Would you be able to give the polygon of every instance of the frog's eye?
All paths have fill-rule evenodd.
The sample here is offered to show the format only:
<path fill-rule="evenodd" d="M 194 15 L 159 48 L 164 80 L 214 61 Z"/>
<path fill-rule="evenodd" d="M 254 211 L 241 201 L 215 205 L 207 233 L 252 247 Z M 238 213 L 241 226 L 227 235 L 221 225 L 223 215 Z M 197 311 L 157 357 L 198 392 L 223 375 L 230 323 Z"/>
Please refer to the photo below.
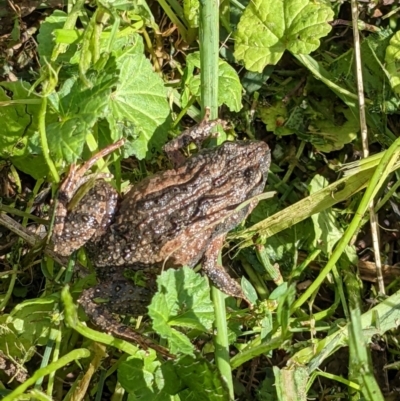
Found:
<path fill-rule="evenodd" d="M 251 185 L 257 184 L 263 181 L 263 173 L 258 169 L 253 168 L 249 168 L 244 171 L 244 176 L 248 184 Z"/>
<path fill-rule="evenodd" d="M 255 169 L 251 168 L 247 168 L 244 172 L 243 174 L 247 181 L 249 182 L 253 181 L 256 177 L 257 175 L 257 171 Z"/>

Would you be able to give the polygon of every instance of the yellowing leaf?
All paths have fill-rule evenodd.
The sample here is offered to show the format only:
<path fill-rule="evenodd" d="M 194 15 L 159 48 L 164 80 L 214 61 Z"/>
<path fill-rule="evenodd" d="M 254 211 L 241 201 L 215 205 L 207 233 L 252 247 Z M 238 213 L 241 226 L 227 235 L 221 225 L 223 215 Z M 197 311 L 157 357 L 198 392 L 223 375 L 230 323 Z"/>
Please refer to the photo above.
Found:
<path fill-rule="evenodd" d="M 317 49 L 320 43 L 319 39 L 327 35 L 332 28 L 327 22 L 333 19 L 334 12 L 326 5 L 314 0 L 307 1 L 301 0 L 255 0 L 250 2 L 243 14 L 238 25 L 238 31 L 236 35 L 235 50 L 235 57 L 239 60 L 243 60 L 245 65 L 248 70 L 261 72 L 267 64 L 276 64 L 282 56 L 284 51 L 288 50 L 295 54 L 308 54 Z"/>
<path fill-rule="evenodd" d="M 390 43 L 386 50 L 385 60 L 386 62 L 386 68 L 390 76 L 390 83 L 394 91 L 398 94 L 400 93 L 400 73 L 399 75 L 400 67 L 400 31 L 399 31 L 391 38 Z"/>
<path fill-rule="evenodd" d="M 260 116 L 262 120 L 266 125 L 268 131 L 272 131 L 277 135 L 289 135 L 293 133 L 293 130 L 284 127 L 284 125 L 288 116 L 288 112 L 286 106 L 282 101 L 279 101 L 275 104 L 267 107 L 261 106 L 259 109 Z"/>

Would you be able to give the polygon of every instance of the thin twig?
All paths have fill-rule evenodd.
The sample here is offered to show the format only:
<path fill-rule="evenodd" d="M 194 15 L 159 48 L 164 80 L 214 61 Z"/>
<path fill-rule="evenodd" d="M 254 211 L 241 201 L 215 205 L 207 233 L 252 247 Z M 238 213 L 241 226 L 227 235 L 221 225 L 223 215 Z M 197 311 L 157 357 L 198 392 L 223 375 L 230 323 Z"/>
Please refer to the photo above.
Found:
<path fill-rule="evenodd" d="M 354 49 L 356 70 L 357 86 L 361 134 L 363 150 L 363 157 L 366 158 L 369 156 L 369 151 L 367 131 L 367 125 L 365 111 L 365 101 L 363 85 L 362 67 L 360 43 L 358 27 L 358 9 L 356 0 L 351 0 L 352 8 L 353 33 L 354 41 Z M 378 220 L 374 210 L 374 200 L 372 199 L 369 205 L 370 222 L 372 239 L 375 259 L 377 279 L 380 294 L 385 294 L 385 289 L 382 271 L 382 267 L 380 255 Z"/>
<path fill-rule="evenodd" d="M 16 234 L 30 245 L 30 246 L 35 247 L 42 243 L 43 239 L 33 234 L 28 230 L 10 217 L 3 213 L 0 213 L 0 225 L 4 226 Z M 54 252 L 49 246 L 46 246 L 44 250 L 45 254 L 49 256 L 58 263 L 63 266 L 68 266 L 68 258 L 63 257 Z"/>

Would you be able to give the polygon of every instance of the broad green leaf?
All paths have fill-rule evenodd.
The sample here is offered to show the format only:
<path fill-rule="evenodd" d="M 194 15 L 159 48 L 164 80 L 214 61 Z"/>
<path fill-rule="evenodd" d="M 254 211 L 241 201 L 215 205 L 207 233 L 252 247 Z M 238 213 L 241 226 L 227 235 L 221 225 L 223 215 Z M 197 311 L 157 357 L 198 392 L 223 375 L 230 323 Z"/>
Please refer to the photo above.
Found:
<path fill-rule="evenodd" d="M 241 102 L 242 98 L 242 87 L 237 72 L 228 63 L 223 60 L 219 59 L 218 76 L 218 105 L 220 106 L 226 104 L 231 111 L 239 112 L 242 106 Z M 187 56 L 186 61 L 187 64 L 186 71 L 187 78 L 184 85 L 187 87 L 189 93 L 186 93 L 184 97 L 184 103 L 188 101 L 191 96 L 200 97 L 201 89 L 200 74 L 194 75 L 194 70 L 200 68 L 200 55 L 198 51 Z"/>
<path fill-rule="evenodd" d="M 107 137 L 101 137 L 101 145 L 104 146 L 123 137 L 128 137 L 131 141 L 125 150 L 125 157 L 134 154 L 137 158 L 142 159 L 151 151 L 160 150 L 166 139 L 167 132 L 164 124 L 169 114 L 169 108 L 163 83 L 160 77 L 153 71 L 149 61 L 145 58 L 143 46 L 140 36 L 129 31 L 119 42 L 119 47 L 113 46 L 113 50 L 116 56 L 104 56 L 92 69 L 87 72 L 86 77 L 91 84 L 90 88 L 85 87 L 77 76 L 66 80 L 58 93 L 54 93 L 49 96 L 50 103 L 59 114 L 58 121 L 47 126 L 47 133 L 50 151 L 56 160 L 63 160 L 69 163 L 74 162 L 81 156 L 87 136 L 101 120 L 106 119 L 110 127 L 103 127 L 102 133 L 106 133 Z"/>
<path fill-rule="evenodd" d="M 187 387 L 187 389 L 179 394 L 181 401 L 188 401 L 190 400 L 195 401 L 199 400 L 209 401 L 222 401 L 229 400 L 229 393 L 226 384 L 215 365 L 211 365 L 207 360 L 197 355 L 196 358 L 187 355 L 174 362 L 176 373 Z"/>
<path fill-rule="evenodd" d="M 0 102 L 19 101 L 19 104 L 11 104 L 7 106 L 0 107 L 0 118 L 2 123 L 0 129 L 0 157 L 4 159 L 10 159 L 15 166 L 20 170 L 32 176 L 37 179 L 42 177 L 47 174 L 48 170 L 39 145 L 38 124 L 38 115 L 40 107 L 40 99 L 29 93 L 30 85 L 22 81 L 16 82 L 4 82 L 0 83 Z M 49 116 L 50 121 L 55 116 Z"/>
<path fill-rule="evenodd" d="M 323 152 L 329 152 L 342 149 L 344 145 L 353 141 L 357 136 L 359 129 L 359 123 L 351 111 L 351 110 L 341 106 L 332 107 L 329 99 L 325 99 L 318 102 L 311 103 L 311 97 L 308 104 L 305 100 L 301 106 L 295 106 L 289 111 L 287 107 L 281 100 L 267 107 L 261 107 L 259 111 L 262 119 L 266 124 L 269 131 L 273 131 L 277 135 L 284 135 L 297 134 L 300 139 L 310 142 L 319 150 Z M 336 121 L 344 121 L 341 126 Z M 326 111 L 332 110 L 332 114 Z"/>
<path fill-rule="evenodd" d="M 262 86 L 266 84 L 271 75 L 275 68 L 275 67 L 271 65 L 266 67 L 261 73 L 250 71 L 246 71 L 246 72 L 241 80 L 242 85 L 248 94 L 251 94 L 259 90 Z"/>
<path fill-rule="evenodd" d="M 68 163 L 72 163 L 79 159 L 82 153 L 87 134 L 89 133 L 96 121 L 96 116 L 89 114 L 79 114 L 78 116 L 58 122 L 50 124 L 47 128 L 48 143 L 53 157 L 58 160 L 64 160 Z"/>
<path fill-rule="evenodd" d="M 310 134 L 309 141 L 319 150 L 323 152 L 330 152 L 342 149 L 344 145 L 349 143 L 356 139 L 359 128 L 359 123 L 357 119 L 350 110 L 339 107 L 334 112 L 343 114 L 347 120 L 341 125 L 339 125 L 332 120 L 334 119 L 318 120 L 312 121 L 308 128 Z"/>
<path fill-rule="evenodd" d="M 129 394 L 128 400 L 135 400 L 140 399 L 148 401 L 170 401 L 171 397 L 178 394 L 181 400 L 203 401 L 219 401 L 228 399 L 228 390 L 216 367 L 200 356 L 193 357 L 185 356 L 174 361 L 168 361 L 161 364 L 156 358 L 156 353 L 152 350 L 145 351 L 140 351 L 138 355 L 129 359 L 121 364 L 118 370 L 118 379 L 122 386 Z"/>
<path fill-rule="evenodd" d="M 178 376 L 176 375 L 174 367 L 169 362 L 162 364 L 157 360 L 157 356 L 154 350 L 148 350 L 146 351 L 140 351 L 137 356 L 130 358 L 126 361 L 121 363 L 118 369 L 118 379 L 122 386 L 129 394 L 129 399 L 135 400 L 140 399 L 148 401 L 171 401 L 171 395 L 177 394 L 182 388 L 182 384 Z"/>
<path fill-rule="evenodd" d="M 399 31 L 391 38 L 390 43 L 386 50 L 386 54 L 385 58 L 386 64 L 386 69 L 390 75 L 390 83 L 394 91 L 398 94 L 400 94 L 400 76 L 399 72 L 400 64 L 400 31 Z"/>
<path fill-rule="evenodd" d="M 13 325 L 13 319 L 8 315 L 2 315 L 0 318 L 0 335 L 1 339 L 0 344 L 0 354 L 13 359 L 11 360 L 18 360 L 29 361 L 35 353 L 36 348 L 36 344 L 32 342 L 34 338 L 24 337 L 20 337 L 20 332 L 17 331 Z"/>
<path fill-rule="evenodd" d="M 120 71 L 119 82 L 109 102 L 111 114 L 106 117 L 111 127 L 120 127 L 123 121 L 133 124 L 135 129 L 131 152 L 139 159 L 146 157 L 149 151 L 160 150 L 166 139 L 167 131 L 165 126 L 170 112 L 165 89 L 162 79 L 154 71 L 149 61 L 144 55 L 143 42 L 139 35 L 136 35 L 136 42 L 117 57 L 117 65 Z"/>
<path fill-rule="evenodd" d="M 248 3 L 238 25 L 235 44 L 235 56 L 237 60 L 243 60 L 245 65 L 248 70 L 261 72 L 267 64 L 277 64 L 286 49 L 295 54 L 309 54 L 320 46 L 320 38 L 326 36 L 332 28 L 327 22 L 333 19 L 334 12 L 319 0 L 255 0 Z"/>
<path fill-rule="evenodd" d="M 284 125 L 288 116 L 288 112 L 286 106 L 282 101 L 279 101 L 267 107 L 261 106 L 259 109 L 260 116 L 262 120 L 266 125 L 268 131 L 272 131 L 277 135 L 289 135 L 293 133 L 293 130 L 285 127 Z"/>
<path fill-rule="evenodd" d="M 69 163 L 73 163 L 81 156 L 87 135 L 92 129 L 98 120 L 105 118 L 109 113 L 109 104 L 113 89 L 116 85 L 118 81 L 118 70 L 114 60 L 111 56 L 103 70 L 99 72 L 91 70 L 85 75 L 91 84 L 90 89 L 84 86 L 77 76 L 66 81 L 60 91 L 51 97 L 52 104 L 59 113 L 59 120 L 47 126 L 47 134 L 50 151 L 53 156 L 56 160 L 62 159 Z"/>
<path fill-rule="evenodd" d="M 19 341 L 26 340 L 31 344 L 40 345 L 45 345 L 46 343 L 52 327 L 60 319 L 60 315 L 56 310 L 56 303 L 59 297 L 53 296 L 55 297 L 40 298 L 21 302 L 12 310 L 7 320 L 7 324 L 12 325 L 14 329 L 18 334 Z"/>
<path fill-rule="evenodd" d="M 207 280 L 189 268 L 183 268 L 178 270 L 170 269 L 166 271 L 157 279 L 158 289 L 157 293 L 153 298 L 149 310 L 149 315 L 153 321 L 153 329 L 164 338 L 168 339 L 170 347 L 172 353 L 179 353 L 193 354 L 193 347 L 188 338 L 183 334 L 171 326 L 177 326 L 185 328 L 193 328 L 205 332 L 211 329 L 214 316 L 212 304 L 209 295 L 209 288 Z"/>
<path fill-rule="evenodd" d="M 314 240 L 314 244 L 315 248 L 322 249 L 325 254 L 330 254 L 334 246 L 343 235 L 343 230 L 341 230 L 337 223 L 337 218 L 331 207 L 313 215 L 311 217 L 314 227 L 314 231 L 315 235 Z M 311 181 L 309 187 L 310 191 L 310 195 L 320 190 L 329 185 L 326 179 L 320 175 L 315 175 Z"/>

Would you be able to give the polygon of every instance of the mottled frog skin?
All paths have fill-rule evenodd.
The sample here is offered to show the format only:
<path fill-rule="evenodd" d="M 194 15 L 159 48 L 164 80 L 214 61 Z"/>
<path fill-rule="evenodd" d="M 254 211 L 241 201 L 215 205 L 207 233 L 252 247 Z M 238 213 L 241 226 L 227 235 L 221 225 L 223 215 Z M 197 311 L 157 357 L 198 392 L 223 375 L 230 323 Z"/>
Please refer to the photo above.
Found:
<path fill-rule="evenodd" d="M 68 204 L 85 178 L 81 176 L 76 184 L 71 173 L 60 189 L 54 232 L 52 238 L 55 250 L 64 256 L 86 244 L 91 260 L 97 271 L 100 283 L 97 287 L 85 291 L 79 301 L 97 325 L 107 329 L 106 319 L 110 311 L 134 315 L 144 314 L 155 289 L 155 277 L 162 267 L 194 266 L 200 262 L 204 273 L 209 277 L 213 284 L 227 294 L 245 299 L 240 287 L 216 261 L 227 233 L 241 222 L 257 204 L 257 200 L 252 200 L 245 206 L 238 208 L 242 203 L 261 193 L 264 189 L 270 162 L 270 150 L 263 141 L 237 141 L 224 143 L 214 149 L 204 149 L 187 159 L 177 157 L 178 161 L 175 168 L 148 177 L 136 185 L 120 199 L 114 189 L 103 180 L 98 180 L 94 186 L 71 212 L 67 212 Z M 179 147 L 193 140 L 198 142 L 210 134 L 211 130 L 220 120 L 205 122 L 185 132 L 165 148 L 172 157 Z M 139 285 L 126 278 L 126 271 L 139 272 L 145 280 L 146 286 Z M 109 304 L 97 304 L 93 301 L 96 297 L 108 298 Z"/>

